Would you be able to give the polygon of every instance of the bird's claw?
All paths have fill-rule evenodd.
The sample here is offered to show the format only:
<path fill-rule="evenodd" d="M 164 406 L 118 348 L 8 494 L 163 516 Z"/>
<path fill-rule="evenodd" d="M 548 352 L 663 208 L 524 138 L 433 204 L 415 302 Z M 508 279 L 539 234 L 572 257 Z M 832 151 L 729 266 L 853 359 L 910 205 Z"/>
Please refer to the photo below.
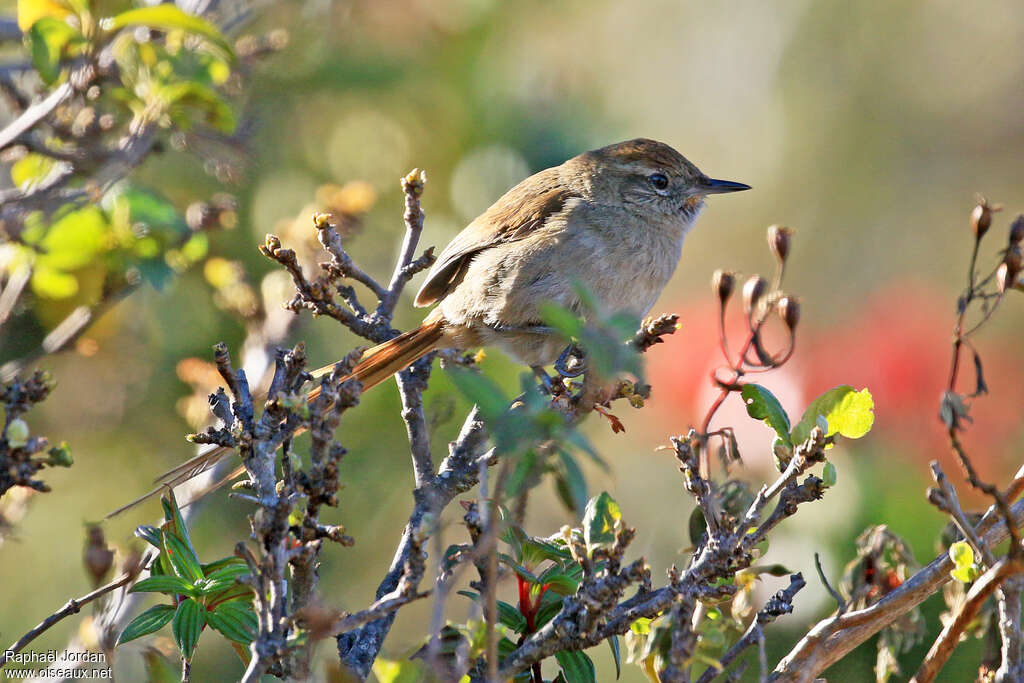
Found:
<path fill-rule="evenodd" d="M 568 379 L 578 377 L 586 371 L 585 355 L 582 349 L 574 344 L 570 344 L 559 356 L 554 365 L 555 371 L 563 378 Z"/>

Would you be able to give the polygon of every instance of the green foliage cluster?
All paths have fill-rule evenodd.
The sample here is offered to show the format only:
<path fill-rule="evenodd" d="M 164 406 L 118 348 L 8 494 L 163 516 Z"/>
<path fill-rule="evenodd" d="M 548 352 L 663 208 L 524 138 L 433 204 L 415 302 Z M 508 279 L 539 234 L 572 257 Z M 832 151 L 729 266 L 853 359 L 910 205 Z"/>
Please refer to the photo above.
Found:
<path fill-rule="evenodd" d="M 248 646 L 256 635 L 257 618 L 252 608 L 254 593 L 250 586 L 240 581 L 251 573 L 243 558 L 232 556 L 208 563 L 200 562 L 174 496 L 170 493 L 161 499 L 165 520 L 159 528 L 147 525 L 139 526 L 135 533 L 158 551 L 150 567 L 150 576 L 135 583 L 131 592 L 162 594 L 170 598 L 170 602 L 156 605 L 144 611 L 129 623 L 119 637 L 118 645 L 157 632 L 170 622 L 174 639 L 184 659 L 191 662 L 202 631 L 208 626 L 231 642 L 242 661 L 247 663 L 249 658 Z"/>

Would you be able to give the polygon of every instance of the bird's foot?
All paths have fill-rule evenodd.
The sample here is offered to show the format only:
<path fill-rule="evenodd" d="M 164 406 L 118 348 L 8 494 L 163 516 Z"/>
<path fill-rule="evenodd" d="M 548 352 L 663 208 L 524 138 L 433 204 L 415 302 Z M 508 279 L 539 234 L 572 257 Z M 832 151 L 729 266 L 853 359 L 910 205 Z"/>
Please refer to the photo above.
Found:
<path fill-rule="evenodd" d="M 586 365 L 585 354 L 583 350 L 574 344 L 570 344 L 559 356 L 554 365 L 554 369 L 562 378 L 569 379 L 578 377 L 586 371 Z"/>

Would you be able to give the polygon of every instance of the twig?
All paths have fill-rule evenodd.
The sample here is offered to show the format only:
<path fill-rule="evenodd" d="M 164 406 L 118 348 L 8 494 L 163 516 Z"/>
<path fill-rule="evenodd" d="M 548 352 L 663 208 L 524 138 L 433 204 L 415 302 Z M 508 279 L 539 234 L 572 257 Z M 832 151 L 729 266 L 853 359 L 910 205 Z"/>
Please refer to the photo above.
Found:
<path fill-rule="evenodd" d="M 942 495 L 935 495 L 929 492 L 929 500 L 943 511 L 949 514 L 960 533 L 968 540 L 974 550 L 983 560 L 987 568 L 995 565 L 995 556 L 989 548 L 983 545 L 974 528 L 968 520 L 960 505 L 955 489 L 946 476 L 937 461 L 931 461 L 930 466 L 933 478 L 939 486 L 938 492 Z"/>
<path fill-rule="evenodd" d="M 806 584 L 801 574 L 797 573 L 790 576 L 790 585 L 786 588 L 779 591 L 772 597 L 758 613 L 742 637 L 719 659 L 720 669 L 710 668 L 702 674 L 696 683 L 709 683 L 735 660 L 748 648 L 756 642 L 761 647 L 764 641 L 763 627 L 772 622 L 780 615 L 792 613 L 794 597 Z M 762 671 L 762 678 L 767 674 L 763 666 Z"/>
<path fill-rule="evenodd" d="M 71 599 L 61 608 L 52 614 L 0 653 L 0 669 L 4 666 L 14 654 L 19 652 L 36 638 L 67 617 L 78 613 L 82 607 L 103 596 L 134 581 L 135 575 L 127 571 L 119 578 L 77 599 Z"/>

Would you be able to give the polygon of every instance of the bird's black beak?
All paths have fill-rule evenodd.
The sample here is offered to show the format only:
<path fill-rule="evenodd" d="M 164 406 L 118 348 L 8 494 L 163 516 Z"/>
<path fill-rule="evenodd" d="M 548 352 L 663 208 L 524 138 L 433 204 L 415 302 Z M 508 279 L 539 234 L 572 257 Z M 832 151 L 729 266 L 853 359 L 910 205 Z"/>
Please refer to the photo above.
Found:
<path fill-rule="evenodd" d="M 752 189 L 749 185 L 742 183 L 724 180 L 705 178 L 700 183 L 700 188 L 704 194 L 717 194 L 735 192 Z"/>

